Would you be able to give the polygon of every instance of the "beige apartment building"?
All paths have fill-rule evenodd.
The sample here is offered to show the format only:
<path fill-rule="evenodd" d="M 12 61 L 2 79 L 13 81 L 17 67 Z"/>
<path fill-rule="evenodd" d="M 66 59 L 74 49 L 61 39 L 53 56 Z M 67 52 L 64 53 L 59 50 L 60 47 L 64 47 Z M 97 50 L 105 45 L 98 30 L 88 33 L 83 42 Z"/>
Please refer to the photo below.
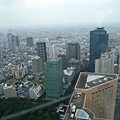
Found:
<path fill-rule="evenodd" d="M 17 97 L 16 90 L 13 86 L 9 86 L 5 85 L 3 88 L 5 99 L 10 98 L 12 98 Z"/>
<path fill-rule="evenodd" d="M 85 73 L 80 73 L 78 80 L 76 84 L 75 89 L 71 98 L 67 111 L 65 115 L 65 119 L 63 120 L 114 120 L 114 114 L 116 98 L 117 84 L 118 80 L 117 79 L 117 75 L 115 74 L 99 74 L 91 73 L 83 72 Z"/>

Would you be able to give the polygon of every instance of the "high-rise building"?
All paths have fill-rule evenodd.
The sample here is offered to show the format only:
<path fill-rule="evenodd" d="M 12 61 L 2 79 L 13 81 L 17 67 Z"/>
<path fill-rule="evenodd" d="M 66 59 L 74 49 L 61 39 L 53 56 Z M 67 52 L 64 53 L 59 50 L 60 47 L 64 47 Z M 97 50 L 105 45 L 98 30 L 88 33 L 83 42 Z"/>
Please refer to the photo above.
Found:
<path fill-rule="evenodd" d="M 33 37 L 26 37 L 27 46 L 32 47 L 33 47 Z"/>
<path fill-rule="evenodd" d="M 13 51 L 13 42 L 12 37 L 12 33 L 8 33 L 7 36 L 7 47 L 9 51 Z"/>
<path fill-rule="evenodd" d="M 62 70 L 65 70 L 67 68 L 67 64 L 66 55 L 64 54 L 60 54 L 57 56 L 62 58 Z"/>
<path fill-rule="evenodd" d="M 5 86 L 3 88 L 5 99 L 10 98 L 12 98 L 17 97 L 16 90 L 13 86 L 7 86 L 7 84 L 5 84 Z"/>
<path fill-rule="evenodd" d="M 67 46 L 67 61 L 68 61 L 72 58 L 77 59 L 75 60 L 80 60 L 80 45 L 77 43 L 68 43 Z"/>
<path fill-rule="evenodd" d="M 104 27 L 100 27 L 102 28 L 96 28 L 95 30 L 91 31 L 90 32 L 90 63 L 89 70 L 92 72 L 96 71 L 95 70 L 95 59 L 96 59 L 100 58 L 101 54 L 107 50 L 108 48 L 108 35 L 107 31 L 104 30 Z"/>
<path fill-rule="evenodd" d="M 49 48 L 48 52 L 48 56 L 49 58 L 53 58 L 57 57 L 57 53 L 58 49 L 57 46 L 53 45 L 49 46 L 48 50 Z"/>
<path fill-rule="evenodd" d="M 33 59 L 32 57 L 32 63 L 33 73 L 39 75 L 43 73 L 43 65 L 42 58 L 41 58 L 37 56 L 36 55 Z"/>
<path fill-rule="evenodd" d="M 46 47 L 46 43 L 44 42 L 38 42 L 36 43 L 36 47 L 37 55 L 41 58 L 42 58 L 43 63 L 47 61 Z"/>
<path fill-rule="evenodd" d="M 9 51 L 11 51 L 18 52 L 19 50 L 19 37 L 17 36 L 11 34 L 13 33 L 8 33 L 7 36 L 7 47 Z"/>
<path fill-rule="evenodd" d="M 80 73 L 80 74 L 73 93 L 71 98 L 65 115 L 65 119 L 63 120 L 114 120 L 114 114 L 116 98 L 117 84 L 118 83 L 117 76 L 116 74 L 99 74 L 91 73 L 83 72 L 85 73 Z"/>
<path fill-rule="evenodd" d="M 62 70 L 62 58 L 60 57 L 56 58 L 53 58 L 47 61 L 44 66 L 44 74 L 45 78 L 46 90 L 46 98 L 49 99 L 59 99 L 61 95 L 63 89 L 63 85 Z"/>
<path fill-rule="evenodd" d="M 106 52 L 101 54 L 101 58 L 95 60 L 95 73 L 114 73 L 114 68 L 115 54 L 115 48 L 111 48 L 111 49 L 106 51 Z"/>
<path fill-rule="evenodd" d="M 18 52 L 19 50 L 19 37 L 14 35 L 12 35 L 13 48 L 14 53 L 15 52 Z"/>

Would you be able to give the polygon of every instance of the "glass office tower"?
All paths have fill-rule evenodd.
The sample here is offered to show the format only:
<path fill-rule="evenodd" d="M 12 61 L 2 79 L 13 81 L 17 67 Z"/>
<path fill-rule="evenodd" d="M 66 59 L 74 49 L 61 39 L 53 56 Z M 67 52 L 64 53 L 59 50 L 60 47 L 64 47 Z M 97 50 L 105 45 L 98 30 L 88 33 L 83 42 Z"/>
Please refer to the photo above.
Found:
<path fill-rule="evenodd" d="M 44 65 L 44 74 L 45 78 L 46 92 L 46 99 L 59 99 L 61 95 L 63 88 L 62 72 L 62 58 L 60 57 L 56 57 L 58 58 L 53 58 L 47 61 Z"/>
<path fill-rule="evenodd" d="M 105 52 L 108 48 L 108 35 L 107 31 L 104 30 L 104 27 L 100 27 L 102 28 L 96 28 L 95 30 L 91 31 L 90 32 L 90 62 L 89 71 L 94 72 L 95 72 L 95 59 L 96 59 L 100 58 L 101 54 L 101 53 Z"/>
<path fill-rule="evenodd" d="M 46 47 L 46 43 L 44 42 L 38 42 L 36 43 L 36 47 L 37 55 L 41 58 L 42 58 L 43 63 L 47 61 Z"/>

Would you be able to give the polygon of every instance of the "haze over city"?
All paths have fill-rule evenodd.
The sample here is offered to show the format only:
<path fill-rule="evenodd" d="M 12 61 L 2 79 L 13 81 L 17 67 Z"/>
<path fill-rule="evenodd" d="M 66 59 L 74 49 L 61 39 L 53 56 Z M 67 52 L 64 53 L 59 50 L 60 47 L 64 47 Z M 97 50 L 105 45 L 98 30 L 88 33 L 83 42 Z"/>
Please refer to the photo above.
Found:
<path fill-rule="evenodd" d="M 84 120 L 120 120 L 120 19 L 120 13 L 119 15 L 120 7 L 120 0 L 0 0 L 0 120 Z"/>
<path fill-rule="evenodd" d="M 108 24 L 110 23 L 114 24 L 115 23 L 119 23 L 120 14 L 117 14 L 117 11 L 120 11 L 120 10 L 119 6 L 120 2 L 119 0 L 0 0 L 0 26 L 2 27 L 6 27 L 25 26 L 29 26 L 48 25 L 56 25 L 61 24 L 59 25 L 70 24 L 93 24 L 101 26 L 104 24 Z"/>

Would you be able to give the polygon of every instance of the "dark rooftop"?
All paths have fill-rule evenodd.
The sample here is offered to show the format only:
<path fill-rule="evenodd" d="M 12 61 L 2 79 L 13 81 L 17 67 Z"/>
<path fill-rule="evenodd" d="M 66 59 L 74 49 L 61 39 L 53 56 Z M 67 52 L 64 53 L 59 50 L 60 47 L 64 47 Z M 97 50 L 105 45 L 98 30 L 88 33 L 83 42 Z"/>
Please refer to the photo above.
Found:
<path fill-rule="evenodd" d="M 95 27 L 98 29 L 104 29 L 106 27 Z"/>

